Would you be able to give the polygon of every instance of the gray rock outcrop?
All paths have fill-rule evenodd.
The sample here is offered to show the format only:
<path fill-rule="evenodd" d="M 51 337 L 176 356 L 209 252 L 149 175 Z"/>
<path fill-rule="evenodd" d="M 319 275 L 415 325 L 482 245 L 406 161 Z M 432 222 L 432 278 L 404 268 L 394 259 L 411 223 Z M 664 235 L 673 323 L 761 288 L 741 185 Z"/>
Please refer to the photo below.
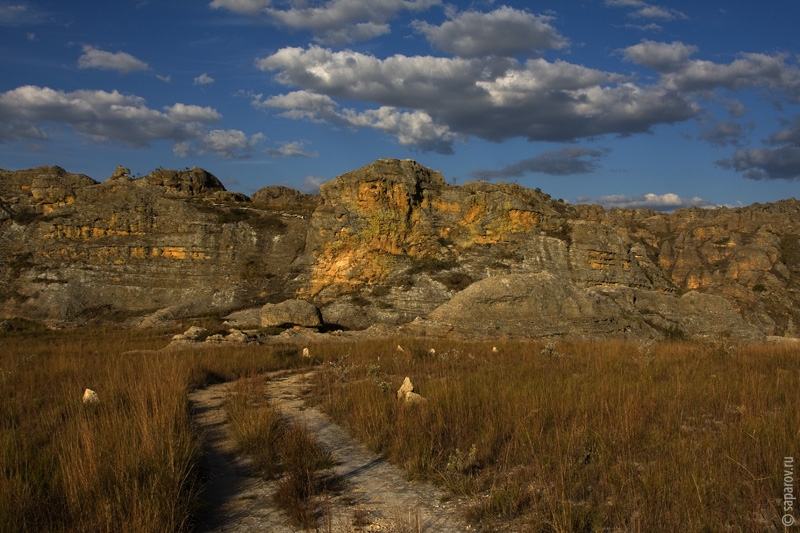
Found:
<path fill-rule="evenodd" d="M 317 328 L 323 325 L 320 313 L 316 306 L 307 301 L 298 299 L 291 299 L 275 304 L 266 304 L 260 309 L 261 327 L 300 326 L 310 328 Z"/>

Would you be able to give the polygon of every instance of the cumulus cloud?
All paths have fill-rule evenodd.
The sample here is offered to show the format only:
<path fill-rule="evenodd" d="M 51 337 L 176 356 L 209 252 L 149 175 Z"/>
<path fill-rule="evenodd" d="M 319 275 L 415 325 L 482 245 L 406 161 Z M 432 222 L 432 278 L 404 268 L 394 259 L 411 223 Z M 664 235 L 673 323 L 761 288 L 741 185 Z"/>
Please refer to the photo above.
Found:
<path fill-rule="evenodd" d="M 442 0 L 330 0 L 319 6 L 309 6 L 307 2 L 292 2 L 288 9 L 280 9 L 272 6 L 270 0 L 213 0 L 209 6 L 216 9 L 224 8 L 236 13 L 253 16 L 266 16 L 277 25 L 294 30 L 307 30 L 312 32 L 316 41 L 323 44 L 340 45 L 346 43 L 371 39 L 391 32 L 388 21 L 402 11 L 423 11 L 440 4 Z"/>
<path fill-rule="evenodd" d="M 773 134 L 764 143 L 768 146 L 762 147 L 736 150 L 731 158 L 723 159 L 716 162 L 719 167 L 740 172 L 745 178 L 757 180 L 766 179 L 774 180 L 778 179 L 789 180 L 800 180 L 800 115 L 791 121 L 784 121 L 785 128 Z"/>
<path fill-rule="evenodd" d="M 629 17 L 637 18 L 658 19 L 668 21 L 682 19 L 684 20 L 689 18 L 685 14 L 677 10 L 645 2 L 642 0 L 605 0 L 605 5 L 612 7 L 627 7 L 633 9 L 629 13 Z"/>
<path fill-rule="evenodd" d="M 165 110 L 170 118 L 177 122 L 188 123 L 199 122 L 203 123 L 210 122 L 214 122 L 219 120 L 223 117 L 217 111 L 209 107 L 203 107 L 195 105 L 189 105 L 177 103 L 171 106 L 165 106 Z"/>
<path fill-rule="evenodd" d="M 198 154 L 203 155 L 207 153 L 211 153 L 226 158 L 242 158 L 250 156 L 255 145 L 264 140 L 265 136 L 261 133 L 257 133 L 249 137 L 243 132 L 239 130 L 212 130 L 199 140 L 199 147 Z"/>
<path fill-rule="evenodd" d="M 653 125 L 679 122 L 696 115 L 700 108 L 693 102 L 658 85 L 638 86 L 619 75 L 561 61 L 549 62 L 543 59 L 530 59 L 522 63 L 510 58 L 452 58 L 397 55 L 384 59 L 348 50 L 337 52 L 315 46 L 307 48 L 285 48 L 256 62 L 259 69 L 277 72 L 276 79 L 283 84 L 302 87 L 305 99 L 316 98 L 317 104 L 334 105 L 333 97 L 343 98 L 413 111 L 431 117 L 431 123 L 445 127 L 448 134 L 464 134 L 495 141 L 516 137 L 525 137 L 531 140 L 563 141 L 609 133 L 628 134 L 648 131 Z M 304 108 L 290 116 L 294 118 L 309 117 Z"/>
<path fill-rule="evenodd" d="M 240 159 L 250 157 L 256 145 L 266 138 L 261 132 L 248 137 L 244 132 L 237 130 L 223 130 L 215 129 L 201 135 L 196 139 L 183 141 L 176 143 L 172 152 L 178 157 L 189 157 L 193 155 L 200 155 L 211 154 L 228 159 Z"/>
<path fill-rule="evenodd" d="M 670 212 L 676 209 L 691 207 L 715 207 L 717 206 L 698 197 L 690 198 L 692 199 L 683 198 L 676 194 L 672 193 L 661 194 L 647 193 L 647 194 L 631 196 L 621 195 L 612 195 L 602 196 L 596 199 L 584 197 L 577 198 L 579 203 L 585 203 L 598 204 L 607 209 L 615 208 L 628 209 L 637 209 L 639 208 Z"/>
<path fill-rule="evenodd" d="M 206 73 L 204 73 L 194 78 L 193 85 L 206 85 L 214 83 L 214 79 Z"/>
<path fill-rule="evenodd" d="M 599 160 L 607 154 L 607 152 L 574 146 L 569 146 L 557 150 L 545 151 L 534 157 L 523 160 L 498 170 L 478 170 L 471 172 L 472 176 L 478 179 L 492 179 L 518 177 L 528 173 L 539 173 L 557 176 L 592 173 L 599 168 Z"/>
<path fill-rule="evenodd" d="M 226 9 L 239 14 L 250 15 L 258 15 L 271 4 L 271 0 L 214 0 L 210 3 L 210 7 L 216 9 Z"/>
<path fill-rule="evenodd" d="M 78 60 L 78 67 L 82 69 L 95 68 L 103 70 L 114 70 L 122 74 L 126 74 L 139 71 L 148 71 L 150 68 L 146 62 L 142 61 L 127 53 L 123 52 L 112 53 L 95 48 L 89 45 L 83 45 L 83 53 Z"/>
<path fill-rule="evenodd" d="M 412 26 L 440 50 L 462 57 L 537 55 L 537 51 L 543 49 L 561 49 L 568 46 L 569 41 L 564 37 L 550 24 L 553 18 L 548 16 L 538 16 L 526 11 L 504 6 L 487 13 L 472 11 L 460 13 L 451 13 L 450 19 L 438 26 L 417 20 Z"/>
<path fill-rule="evenodd" d="M 272 157 L 295 157 L 314 158 L 318 157 L 318 153 L 314 152 L 310 152 L 304 149 L 304 142 L 300 141 L 294 141 L 292 142 L 284 142 L 277 148 L 266 149 L 265 152 Z"/>
<path fill-rule="evenodd" d="M 800 69 L 796 63 L 788 63 L 789 57 L 785 54 L 772 55 L 753 53 L 743 53 L 728 65 L 705 60 L 689 59 L 697 51 L 697 47 L 686 45 L 680 42 L 664 43 L 643 40 L 643 42 L 621 50 L 626 59 L 635 63 L 653 68 L 662 74 L 661 84 L 667 89 L 683 93 L 692 92 L 713 91 L 717 89 L 739 90 L 747 88 L 766 88 L 785 93 L 789 102 L 800 103 Z"/>
<path fill-rule="evenodd" d="M 656 42 L 645 39 L 638 44 L 626 48 L 622 50 L 625 59 L 640 65 L 647 66 L 659 71 L 668 72 L 676 70 L 685 65 L 688 58 L 699 50 L 697 47 L 692 45 L 686 45 L 680 42 L 665 43 L 661 42 Z"/>
<path fill-rule="evenodd" d="M 18 140 L 47 138 L 46 128 L 47 124 L 61 124 L 70 126 L 83 137 L 100 142 L 114 141 L 135 147 L 146 145 L 155 140 L 171 140 L 178 143 L 200 138 L 205 135 L 207 125 L 219 120 L 223 117 L 213 108 L 177 103 L 159 110 L 149 108 L 143 98 L 116 92 L 82 90 L 67 92 L 36 86 L 23 86 L 0 94 L 0 142 Z"/>
<path fill-rule="evenodd" d="M 395 137 L 401 145 L 415 148 L 425 151 L 433 151 L 446 154 L 454 152 L 452 146 L 457 137 L 446 126 L 439 124 L 427 113 L 420 111 L 403 111 L 390 106 L 383 106 L 377 109 L 369 109 L 362 112 L 352 109 L 340 109 L 337 103 L 328 96 L 316 94 L 308 91 L 297 91 L 292 93 L 274 96 L 265 100 L 260 100 L 260 95 L 256 95 L 253 103 L 254 107 L 282 109 L 286 110 L 280 115 L 290 118 L 302 118 L 350 128 L 371 128 Z"/>

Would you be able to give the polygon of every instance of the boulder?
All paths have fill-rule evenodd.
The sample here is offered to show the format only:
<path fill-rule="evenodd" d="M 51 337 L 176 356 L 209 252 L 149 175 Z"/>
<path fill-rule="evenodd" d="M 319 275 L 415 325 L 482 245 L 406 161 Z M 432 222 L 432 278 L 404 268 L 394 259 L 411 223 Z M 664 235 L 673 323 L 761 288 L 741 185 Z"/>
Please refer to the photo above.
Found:
<path fill-rule="evenodd" d="M 177 334 L 172 337 L 172 340 L 170 345 L 176 347 L 201 341 L 207 339 L 207 329 L 197 326 L 193 326 L 181 334 Z"/>
<path fill-rule="evenodd" d="M 235 329 L 230 329 L 225 337 L 225 342 L 242 343 L 247 343 L 249 340 L 249 336 L 241 330 Z"/>
<path fill-rule="evenodd" d="M 260 309 L 261 327 L 273 327 L 293 325 L 311 328 L 321 327 L 323 323 L 319 309 L 311 303 L 305 300 L 296 299 L 293 299 L 274 304 L 266 304 Z"/>
<path fill-rule="evenodd" d="M 224 319 L 230 326 L 241 329 L 249 329 L 261 327 L 260 307 L 241 310 L 231 313 L 224 317 Z"/>
<path fill-rule="evenodd" d="M 450 330 L 468 336 L 544 337 L 618 333 L 640 328 L 635 322 L 620 316 L 619 306 L 609 299 L 600 296 L 592 291 L 576 287 L 567 280 L 549 272 L 539 272 L 530 274 L 515 274 L 484 279 L 456 294 L 452 299 L 429 314 L 426 321 L 427 330 L 436 330 L 430 323 L 442 330 Z"/>

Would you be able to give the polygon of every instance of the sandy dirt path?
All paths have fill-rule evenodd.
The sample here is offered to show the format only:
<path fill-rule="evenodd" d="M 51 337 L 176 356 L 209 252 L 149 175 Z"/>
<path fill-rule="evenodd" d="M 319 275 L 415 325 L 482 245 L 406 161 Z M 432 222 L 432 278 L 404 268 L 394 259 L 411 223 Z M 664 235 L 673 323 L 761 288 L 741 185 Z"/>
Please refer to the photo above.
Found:
<path fill-rule="evenodd" d="M 444 492 L 428 484 L 407 481 L 401 471 L 378 456 L 370 452 L 317 408 L 304 406 L 303 396 L 308 389 L 308 374 L 277 374 L 272 376 L 267 385 L 267 394 L 272 404 L 280 409 L 285 416 L 306 426 L 311 433 L 333 456 L 335 467 L 328 473 L 340 481 L 340 490 L 324 497 L 320 504 L 326 511 L 318 531 L 336 532 L 377 531 L 391 533 L 441 532 L 452 533 L 471 530 L 459 516 L 457 500 L 442 502 Z M 210 533 L 291 532 L 302 530 L 290 526 L 284 514 L 271 503 L 275 483 L 258 478 L 247 459 L 236 455 L 235 446 L 228 431 L 223 403 L 229 385 L 219 384 L 195 391 L 189 396 L 196 422 L 204 435 L 209 488 L 205 497 L 210 507 L 208 523 L 198 529 Z"/>

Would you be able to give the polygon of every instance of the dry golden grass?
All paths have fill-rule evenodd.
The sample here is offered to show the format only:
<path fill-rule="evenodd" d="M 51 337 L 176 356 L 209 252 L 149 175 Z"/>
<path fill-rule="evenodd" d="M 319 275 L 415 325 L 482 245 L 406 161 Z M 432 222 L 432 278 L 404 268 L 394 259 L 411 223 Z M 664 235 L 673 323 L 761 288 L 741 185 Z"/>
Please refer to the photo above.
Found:
<path fill-rule="evenodd" d="M 131 350 L 151 350 L 164 347 L 173 332 L 84 329 L 67 331 L 10 332 L 0 337 L 0 531 L 149 532 L 188 531 L 201 511 L 199 459 L 200 445 L 191 422 L 186 399 L 190 388 L 212 381 L 234 380 L 243 375 L 294 366 L 300 362 L 280 349 L 256 347 L 125 353 Z M 85 406 L 80 400 L 86 387 L 98 392 L 100 404 Z"/>
<path fill-rule="evenodd" d="M 549 349 L 537 342 L 503 344 L 495 354 L 490 345 L 411 340 L 400 354 L 392 341 L 352 347 L 345 377 L 334 368 L 318 377 L 324 409 L 367 444 L 413 475 L 441 482 L 455 494 L 476 495 L 479 501 L 467 511 L 468 517 L 489 529 L 511 521 L 519 531 L 747 531 L 780 529 L 783 457 L 797 455 L 800 426 L 800 354 L 796 348 L 771 346 L 728 349 L 721 346 L 667 342 L 649 347 L 613 342 L 559 343 Z M 400 404 L 393 393 L 407 374 L 428 402 L 421 406 Z M 388 391 L 380 383 L 387 380 L 393 385 Z"/>
<path fill-rule="evenodd" d="M 414 476 L 439 482 L 455 495 L 474 495 L 477 499 L 466 513 L 487 530 L 512 523 L 514 531 L 780 531 L 783 457 L 797 456 L 800 433 L 800 356 L 796 348 L 775 346 L 743 347 L 730 351 L 719 346 L 665 342 L 645 348 L 618 342 L 557 343 L 548 351 L 543 342 L 497 343 L 499 353 L 492 353 L 492 344 L 398 339 L 309 346 L 323 369 L 317 376 L 318 402 L 357 437 Z M 310 365 L 294 348 L 275 346 L 127 353 L 164 347 L 173 332 L 87 329 L 68 331 L 11 332 L 0 335 L 0 531 L 190 531 L 201 513 L 200 441 L 193 430 L 187 406 L 187 391 L 203 383 L 235 380 L 273 370 Z M 251 441 L 243 447 L 253 455 L 274 453 L 268 416 L 258 423 L 233 416 Z M 428 403 L 411 407 L 398 403 L 394 393 L 407 374 Z M 80 398 L 85 387 L 97 390 L 101 401 L 97 406 L 84 406 Z"/>

